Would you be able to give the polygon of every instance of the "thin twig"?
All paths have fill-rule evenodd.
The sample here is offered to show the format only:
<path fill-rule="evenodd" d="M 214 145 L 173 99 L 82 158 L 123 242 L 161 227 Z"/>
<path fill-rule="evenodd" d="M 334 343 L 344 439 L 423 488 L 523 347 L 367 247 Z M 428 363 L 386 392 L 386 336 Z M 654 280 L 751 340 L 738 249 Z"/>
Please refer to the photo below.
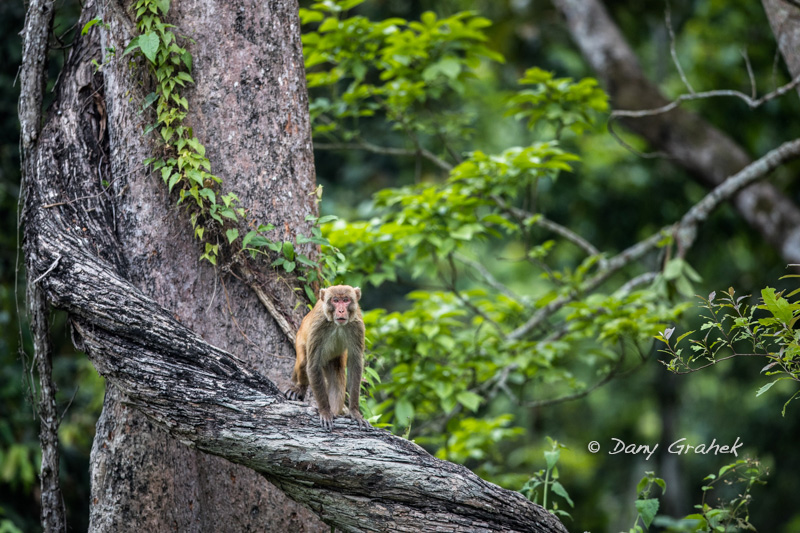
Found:
<path fill-rule="evenodd" d="M 66 416 L 67 413 L 69 409 L 73 403 L 80 389 L 80 386 L 76 386 L 75 390 L 68 403 L 63 410 L 62 413 L 59 418 L 59 426 Z"/>
<path fill-rule="evenodd" d="M 31 283 L 32 285 L 36 285 L 56 268 L 61 258 L 60 254 L 54 261 L 51 265 L 46 271 L 33 281 Z"/>
<path fill-rule="evenodd" d="M 472 312 L 481 317 L 488 323 L 492 325 L 498 332 L 502 336 L 504 332 L 501 326 L 484 312 L 483 310 L 476 306 L 466 298 L 462 296 L 456 286 L 457 274 L 457 270 L 454 261 L 454 254 L 448 254 L 448 261 L 452 274 L 452 278 L 450 282 L 448 282 L 441 273 L 440 276 L 442 282 L 455 296 L 458 300 L 472 311 Z"/>
<path fill-rule="evenodd" d="M 746 49 L 739 51 L 745 62 L 746 67 L 751 88 L 751 98 L 755 99 L 757 96 L 757 86 L 754 74 L 750 60 L 748 55 Z"/>
<path fill-rule="evenodd" d="M 257 344 L 252 341 L 245 333 L 239 324 L 232 310 L 228 291 L 225 284 L 224 279 L 220 278 L 220 281 L 224 291 L 227 305 L 229 313 L 236 327 L 239 331 L 242 336 L 256 348 L 260 348 Z"/>
<path fill-rule="evenodd" d="M 619 117 L 638 118 L 666 113 L 680 106 L 683 102 L 722 96 L 738 98 L 746 103 L 752 110 L 771 100 L 784 95 L 800 85 L 800 74 L 788 83 L 766 94 L 759 98 L 753 98 L 745 94 L 740 91 L 723 89 L 713 90 L 681 95 L 674 100 L 664 105 L 657 108 L 642 110 L 614 110 L 609 117 L 609 122 Z"/>
<path fill-rule="evenodd" d="M 671 370 L 674 374 L 683 375 L 689 374 L 715 365 L 721 362 L 737 357 L 767 357 L 767 354 L 752 353 L 742 354 L 737 353 L 717 359 L 715 359 L 709 363 L 699 367 L 693 368 L 687 366 L 688 369 L 683 371 L 675 370 Z M 666 361 L 661 361 L 663 364 L 667 365 Z"/>
<path fill-rule="evenodd" d="M 665 24 L 668 31 L 670 42 L 670 52 L 674 63 L 677 69 L 681 79 L 691 94 L 695 94 L 695 91 L 685 75 L 677 55 L 676 46 L 676 40 L 671 21 L 671 15 L 670 2 L 667 0 L 665 10 Z"/>

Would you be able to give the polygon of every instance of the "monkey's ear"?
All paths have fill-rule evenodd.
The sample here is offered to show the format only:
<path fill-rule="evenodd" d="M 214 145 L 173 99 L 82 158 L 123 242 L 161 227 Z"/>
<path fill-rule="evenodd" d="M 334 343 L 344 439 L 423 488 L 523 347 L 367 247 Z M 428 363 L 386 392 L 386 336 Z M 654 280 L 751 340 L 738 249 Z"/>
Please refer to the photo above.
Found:
<path fill-rule="evenodd" d="M 361 289 L 358 287 L 354 287 L 355 297 L 356 297 L 356 301 L 359 301 L 361 298 Z"/>
<path fill-rule="evenodd" d="M 319 291 L 318 301 L 319 300 L 325 301 L 325 295 L 326 289 L 322 288 Z"/>

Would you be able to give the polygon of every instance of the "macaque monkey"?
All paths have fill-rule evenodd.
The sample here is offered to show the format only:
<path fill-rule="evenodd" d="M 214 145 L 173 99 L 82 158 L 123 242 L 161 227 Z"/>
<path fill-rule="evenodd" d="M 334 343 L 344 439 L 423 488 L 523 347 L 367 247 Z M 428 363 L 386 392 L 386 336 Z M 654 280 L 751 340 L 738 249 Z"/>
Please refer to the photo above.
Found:
<path fill-rule="evenodd" d="M 345 409 L 345 382 L 349 396 L 349 417 L 358 423 L 359 427 L 369 427 L 368 423 L 361 414 L 359 404 L 360 388 L 364 366 L 365 328 L 358 302 L 361 296 L 361 290 L 347 285 L 339 285 L 320 290 L 318 300 L 311 312 L 304 317 L 296 336 L 296 361 L 292 375 L 292 384 L 285 394 L 289 400 L 303 400 L 310 385 L 318 405 L 320 420 L 324 428 L 332 430 L 334 417 L 342 414 Z"/>

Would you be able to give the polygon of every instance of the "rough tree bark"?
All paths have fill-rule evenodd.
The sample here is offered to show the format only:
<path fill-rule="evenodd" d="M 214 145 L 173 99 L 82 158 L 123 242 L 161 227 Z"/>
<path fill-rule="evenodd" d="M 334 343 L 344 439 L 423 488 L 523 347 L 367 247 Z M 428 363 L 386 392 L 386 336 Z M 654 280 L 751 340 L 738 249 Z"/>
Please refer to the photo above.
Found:
<path fill-rule="evenodd" d="M 553 4 L 563 13 L 573 39 L 608 91 L 614 109 L 637 110 L 656 109 L 669 103 L 655 84 L 646 78 L 634 53 L 611 18 L 600 0 L 553 0 Z M 731 138 L 693 113 L 678 108 L 667 113 L 623 120 L 626 127 L 642 136 L 657 149 L 664 152 L 699 181 L 709 187 L 714 187 L 752 162 L 750 156 Z M 746 221 L 790 263 L 798 263 L 800 259 L 800 208 L 769 183 L 757 183 L 737 194 L 732 203 Z"/>
<path fill-rule="evenodd" d="M 380 430 L 359 431 L 346 419 L 337 420 L 333 433 L 322 430 L 312 407 L 286 401 L 279 391 L 288 381 L 292 353 L 285 336 L 246 286 L 199 263 L 184 214 L 174 207 L 159 178 L 145 173 L 141 162 L 152 154 L 137 108 L 148 88 L 140 87 L 126 61 L 112 61 L 96 74 L 91 63 L 107 47 L 123 50 L 133 26 L 124 2 L 86 3 L 83 22 L 100 14 L 109 30 L 97 27 L 75 44 L 61 78 L 56 99 L 34 148 L 24 183 L 24 247 L 29 280 L 36 279 L 50 304 L 69 312 L 75 342 L 107 379 L 108 391 L 93 450 L 91 529 L 98 531 L 298 531 L 321 528 L 322 523 L 311 519 L 307 509 L 343 531 L 566 531 L 556 518 L 519 495 L 483 481 L 467 469 L 435 459 L 415 445 Z M 259 219 L 272 222 L 289 234 L 301 228 L 304 215 L 316 209 L 310 196 L 314 185 L 303 69 L 295 2 L 175 2 L 172 22 L 197 39 L 193 75 L 198 84 L 189 98 L 193 124 L 219 174 Z M 278 282 L 264 287 L 290 319 L 295 304 L 287 287 Z M 301 506 L 283 500 L 263 479 L 268 479 Z"/>
<path fill-rule="evenodd" d="M 41 523 L 44 531 L 65 531 L 67 525 L 62 493 L 59 482 L 60 461 L 58 441 L 58 431 L 60 420 L 57 410 L 56 395 L 57 389 L 52 378 L 52 344 L 49 334 L 49 305 L 36 280 L 30 280 L 27 287 L 26 296 L 34 353 L 39 380 L 38 414 L 40 421 L 40 433 L 39 437 L 42 454 L 40 472 L 41 502 Z M 53 0 L 40 0 L 31 2 L 26 18 L 23 34 L 23 62 L 25 66 L 20 72 L 21 94 L 18 109 L 22 133 L 21 144 L 24 174 L 32 173 L 34 168 L 28 163 L 35 162 L 33 151 L 41 129 L 41 112 L 46 70 L 47 44 L 54 17 Z"/>

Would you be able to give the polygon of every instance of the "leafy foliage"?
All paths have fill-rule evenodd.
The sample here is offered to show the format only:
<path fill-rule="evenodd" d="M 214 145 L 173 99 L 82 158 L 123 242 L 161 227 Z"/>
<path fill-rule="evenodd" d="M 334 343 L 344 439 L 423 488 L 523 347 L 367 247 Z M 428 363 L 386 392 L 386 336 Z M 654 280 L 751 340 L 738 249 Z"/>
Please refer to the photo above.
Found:
<path fill-rule="evenodd" d="M 700 297 L 707 318 L 700 329 L 707 333 L 700 339 L 692 338 L 693 330 L 680 335 L 671 345 L 670 340 L 675 328 L 667 329 L 656 337 L 667 345 L 662 351 L 672 358 L 666 363 L 669 370 L 676 373 L 688 373 L 712 366 L 719 362 L 736 357 L 750 356 L 764 358 L 767 363 L 761 370 L 766 376 L 779 376 L 760 388 L 755 396 L 760 396 L 777 383 L 785 380 L 800 381 L 800 331 L 794 327 L 800 315 L 800 303 L 791 302 L 787 299 L 800 293 L 800 289 L 793 291 L 784 299 L 783 293 L 769 287 L 762 290 L 760 304 L 748 306 L 746 302 L 750 295 L 736 297 L 734 289 L 730 287 L 719 300 L 714 291 L 706 298 Z M 783 414 L 791 401 L 800 395 L 798 389 L 784 405 Z M 686 353 L 680 343 L 689 343 L 691 353 Z"/>
<path fill-rule="evenodd" d="M 366 220 L 332 222 L 323 226 L 323 234 L 345 255 L 337 272 L 340 280 L 359 285 L 413 284 L 416 288 L 406 294 L 407 308 L 401 311 L 372 310 L 364 315 L 371 344 L 371 364 L 383 377 L 372 389 L 364 410 L 410 435 L 434 449 L 439 456 L 466 462 L 478 470 L 491 471 L 501 446 L 523 433 L 503 407 L 508 400 L 526 407 L 586 394 L 622 370 L 636 367 L 650 350 L 644 345 L 685 308 L 664 298 L 675 282 L 660 280 L 663 291 L 624 286 L 601 291 L 596 289 L 616 272 L 607 257 L 570 230 L 546 218 L 536 193 L 567 177 L 581 158 L 563 147 L 560 136 L 588 131 L 599 113 L 607 110 L 606 96 L 592 79 L 576 81 L 533 68 L 519 81 L 524 88 L 508 97 L 509 114 L 534 129 L 538 124 L 554 124 L 555 137 L 487 153 L 477 149 L 461 155 L 447 148 L 463 144 L 469 133 L 468 119 L 451 120 L 450 110 L 464 107 L 462 95 L 503 57 L 485 48 L 487 21 L 467 11 L 443 19 L 424 12 L 419 22 L 395 18 L 375 23 L 360 15 L 347 17 L 344 13 L 361 2 L 321 2 L 301 11 L 301 21 L 315 28 L 304 35 L 304 50 L 312 94 L 311 109 L 315 136 L 375 150 L 363 137 L 358 117 L 383 118 L 394 131 L 402 132 L 418 157 L 425 149 L 427 159 L 444 171 L 445 176 L 375 193 Z M 524 277 L 524 285 L 508 286 L 502 278 Z"/>
<path fill-rule="evenodd" d="M 535 503 L 539 503 L 545 508 L 562 518 L 571 518 L 570 514 L 559 507 L 553 495 L 559 496 L 572 508 L 574 503 L 563 485 L 558 481 L 559 475 L 557 466 L 561 450 L 567 448 L 553 439 L 546 437 L 550 445 L 550 450 L 544 452 L 546 468 L 538 472 L 527 481 L 520 491 L 529 499 Z"/>
<path fill-rule="evenodd" d="M 330 97 L 315 97 L 309 106 L 315 135 L 351 140 L 362 137 L 357 124 L 360 118 L 382 113 L 391 121 L 392 127 L 419 141 L 419 134 L 466 133 L 464 122 L 455 114 L 448 115 L 448 121 L 442 121 L 432 113 L 432 107 L 448 97 L 463 92 L 465 83 L 482 65 L 483 57 L 501 62 L 503 57 L 485 46 L 486 36 L 481 30 L 490 24 L 488 20 L 471 12 L 461 12 L 449 17 L 441 18 L 429 11 L 422 14 L 419 21 L 409 21 L 394 17 L 375 23 L 362 16 L 344 17 L 346 11 L 361 4 L 363 0 L 320 2 L 300 11 L 301 23 L 316 24 L 316 30 L 304 32 L 303 42 L 309 88 L 332 87 L 338 90 Z"/>
<path fill-rule="evenodd" d="M 660 487 L 662 494 L 666 492 L 666 484 L 664 480 L 655 476 L 653 472 L 647 472 L 637 486 L 637 499 L 635 503 L 637 511 L 637 522 L 628 533 L 641 533 L 647 530 L 653 525 L 671 533 L 708 533 L 732 531 L 755 531 L 755 527 L 750 522 L 749 505 L 752 500 L 751 490 L 756 486 L 765 484 L 768 472 L 760 462 L 752 459 L 741 459 L 720 468 L 717 474 L 709 474 L 704 480 L 701 502 L 693 507 L 698 511 L 679 519 L 657 514 L 659 509 L 659 500 L 653 492 L 656 486 Z M 723 494 L 712 503 L 709 495 L 718 489 Z M 637 523 L 641 520 L 643 527 Z"/>

